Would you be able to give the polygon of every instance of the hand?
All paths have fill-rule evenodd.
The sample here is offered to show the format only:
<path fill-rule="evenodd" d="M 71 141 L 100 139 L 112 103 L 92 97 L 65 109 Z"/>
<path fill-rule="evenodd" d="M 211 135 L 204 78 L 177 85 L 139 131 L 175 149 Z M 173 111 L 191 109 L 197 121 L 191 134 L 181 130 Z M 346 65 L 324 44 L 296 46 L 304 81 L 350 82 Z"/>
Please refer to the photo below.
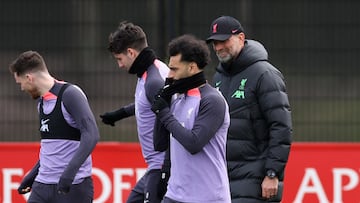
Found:
<path fill-rule="evenodd" d="M 64 178 L 60 178 L 57 188 L 59 194 L 65 194 L 69 192 L 70 190 L 70 188 L 72 184 L 73 180 L 71 179 Z"/>
<path fill-rule="evenodd" d="M 17 189 L 19 194 L 25 194 L 31 191 L 31 187 L 29 186 L 25 186 L 21 184 L 18 189 Z"/>
<path fill-rule="evenodd" d="M 151 110 L 156 114 L 157 114 L 162 110 L 167 107 L 169 107 L 169 103 L 163 98 L 159 95 L 157 95 L 154 100 L 152 104 Z"/>
<path fill-rule="evenodd" d="M 157 96 L 155 96 L 155 100 L 158 97 L 160 97 L 164 99 L 168 104 L 168 107 L 171 103 L 171 99 L 173 94 L 170 89 L 170 92 L 169 89 L 170 88 L 172 87 L 166 86 L 164 88 L 159 90 Z"/>
<path fill-rule="evenodd" d="M 34 181 L 34 178 L 26 176 L 25 177 L 18 188 L 18 190 L 17 188 L 19 194 L 25 194 L 31 191 L 31 188 Z"/>
<path fill-rule="evenodd" d="M 108 125 L 115 126 L 115 122 L 122 119 L 126 117 L 128 117 L 128 115 L 124 109 L 125 108 L 119 108 L 121 109 L 111 112 L 107 112 L 101 115 L 100 114 L 100 119 L 101 117 L 103 123 Z"/>
<path fill-rule="evenodd" d="M 276 196 L 278 192 L 278 187 L 279 179 L 277 177 L 273 178 L 272 179 L 266 176 L 265 177 L 261 185 L 262 189 L 262 196 L 263 198 L 268 199 L 272 198 Z"/>

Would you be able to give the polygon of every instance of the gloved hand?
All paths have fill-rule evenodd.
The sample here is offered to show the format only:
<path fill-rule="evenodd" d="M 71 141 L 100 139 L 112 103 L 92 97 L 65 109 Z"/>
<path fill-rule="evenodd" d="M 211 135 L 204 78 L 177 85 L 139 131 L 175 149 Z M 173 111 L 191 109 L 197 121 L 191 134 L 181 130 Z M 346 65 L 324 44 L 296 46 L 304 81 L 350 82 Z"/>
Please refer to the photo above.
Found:
<path fill-rule="evenodd" d="M 34 181 L 35 177 L 31 177 L 28 175 L 29 176 L 25 176 L 17 190 L 18 190 L 19 195 L 20 194 L 25 194 L 31 191 L 32 185 Z"/>
<path fill-rule="evenodd" d="M 155 99 L 158 97 L 160 97 L 164 99 L 168 104 L 169 107 L 171 103 L 172 94 L 170 94 L 166 91 L 166 87 L 164 88 L 159 90 L 157 96 L 156 94 Z"/>
<path fill-rule="evenodd" d="M 59 194 L 65 194 L 69 192 L 73 181 L 72 179 L 64 178 L 61 177 L 58 184 L 57 189 Z"/>
<path fill-rule="evenodd" d="M 115 126 L 115 122 L 122 119 L 127 117 L 129 116 L 127 112 L 126 112 L 124 108 L 119 108 L 121 109 L 111 112 L 107 112 L 99 116 L 102 118 L 102 122 L 105 124 L 113 126 Z"/>
<path fill-rule="evenodd" d="M 167 107 L 169 107 L 169 103 L 162 97 L 159 95 L 157 95 L 154 100 L 152 104 L 151 110 L 156 114 L 157 114 L 163 109 Z"/>

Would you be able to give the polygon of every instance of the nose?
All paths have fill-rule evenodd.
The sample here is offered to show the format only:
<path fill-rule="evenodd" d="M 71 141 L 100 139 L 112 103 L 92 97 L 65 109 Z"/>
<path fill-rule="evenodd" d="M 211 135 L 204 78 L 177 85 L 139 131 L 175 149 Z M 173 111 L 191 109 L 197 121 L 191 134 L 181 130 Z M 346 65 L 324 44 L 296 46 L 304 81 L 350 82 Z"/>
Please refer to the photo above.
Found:
<path fill-rule="evenodd" d="M 119 68 L 123 68 L 124 66 L 124 64 L 119 61 L 117 61 Z"/>
<path fill-rule="evenodd" d="M 172 71 L 171 68 L 168 74 L 168 78 L 173 78 L 174 76 L 174 71 Z"/>

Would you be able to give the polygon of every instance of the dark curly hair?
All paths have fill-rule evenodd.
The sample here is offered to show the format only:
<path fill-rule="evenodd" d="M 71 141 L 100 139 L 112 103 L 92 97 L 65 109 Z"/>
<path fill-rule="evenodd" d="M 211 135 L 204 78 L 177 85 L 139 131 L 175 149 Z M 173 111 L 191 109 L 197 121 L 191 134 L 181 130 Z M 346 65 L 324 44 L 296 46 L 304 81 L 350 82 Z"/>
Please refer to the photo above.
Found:
<path fill-rule="evenodd" d="M 202 69 L 211 62 L 210 55 L 210 51 L 208 46 L 205 41 L 199 39 L 194 36 L 189 34 L 185 34 L 172 40 L 169 44 L 168 47 L 168 52 L 170 56 L 175 56 L 179 54 L 181 54 L 181 61 L 191 62 L 195 62 L 198 66 L 201 70 Z"/>

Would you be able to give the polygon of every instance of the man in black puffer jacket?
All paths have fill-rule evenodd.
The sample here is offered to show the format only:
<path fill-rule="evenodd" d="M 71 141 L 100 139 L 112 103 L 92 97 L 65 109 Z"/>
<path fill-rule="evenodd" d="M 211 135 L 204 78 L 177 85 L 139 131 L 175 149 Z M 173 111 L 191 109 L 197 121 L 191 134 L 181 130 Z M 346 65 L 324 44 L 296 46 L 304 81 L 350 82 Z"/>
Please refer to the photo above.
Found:
<path fill-rule="evenodd" d="M 210 28 L 210 35 L 207 39 L 207 43 L 211 43 L 220 63 L 217 68 L 213 80 L 213 85 L 220 90 L 228 102 L 231 120 L 227 140 L 227 162 L 231 193 L 233 203 L 280 202 L 282 197 L 284 172 L 288 159 L 292 138 L 292 129 L 291 112 L 283 76 L 279 70 L 269 63 L 267 52 L 260 42 L 245 39 L 244 31 L 238 20 L 229 16 L 221 16 L 213 21 Z"/>

